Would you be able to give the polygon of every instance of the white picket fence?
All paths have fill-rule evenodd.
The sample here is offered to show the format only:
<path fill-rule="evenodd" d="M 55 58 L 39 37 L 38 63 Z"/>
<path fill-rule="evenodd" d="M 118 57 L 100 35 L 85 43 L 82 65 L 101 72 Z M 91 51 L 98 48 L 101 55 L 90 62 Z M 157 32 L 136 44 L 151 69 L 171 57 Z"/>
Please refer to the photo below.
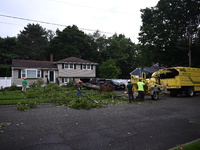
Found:
<path fill-rule="evenodd" d="M 0 77 L 0 88 L 10 87 L 11 85 L 11 77 Z"/>

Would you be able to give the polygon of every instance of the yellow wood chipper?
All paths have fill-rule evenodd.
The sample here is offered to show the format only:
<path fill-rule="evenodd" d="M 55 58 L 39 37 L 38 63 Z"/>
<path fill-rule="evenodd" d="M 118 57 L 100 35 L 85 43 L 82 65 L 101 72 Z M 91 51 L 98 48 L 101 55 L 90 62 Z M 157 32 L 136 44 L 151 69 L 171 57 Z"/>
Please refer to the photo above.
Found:
<path fill-rule="evenodd" d="M 145 90 L 144 93 L 146 95 L 150 95 L 151 97 L 151 99 L 156 100 L 159 98 L 159 94 L 164 93 L 168 92 L 167 91 L 165 86 L 158 83 L 158 82 L 157 78 L 151 77 L 153 78 L 146 79 L 146 75 L 143 71 L 142 76 L 143 77 L 139 77 L 135 75 L 131 75 L 131 82 L 133 85 L 133 89 L 134 93 L 138 94 L 138 90 L 137 83 L 140 79 L 145 83 L 144 90 Z"/>

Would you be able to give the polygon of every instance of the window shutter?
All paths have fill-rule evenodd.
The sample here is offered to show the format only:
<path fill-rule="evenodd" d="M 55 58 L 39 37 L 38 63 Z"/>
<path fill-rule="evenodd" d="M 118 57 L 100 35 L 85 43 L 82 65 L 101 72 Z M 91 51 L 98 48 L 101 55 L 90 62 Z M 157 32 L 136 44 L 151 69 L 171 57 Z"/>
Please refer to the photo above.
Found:
<path fill-rule="evenodd" d="M 62 78 L 62 83 L 64 83 L 64 78 Z"/>
<path fill-rule="evenodd" d="M 91 70 L 93 70 L 93 65 L 91 65 Z"/>
<path fill-rule="evenodd" d="M 18 72 L 18 78 L 21 78 L 21 69 L 19 69 Z"/>
<path fill-rule="evenodd" d="M 62 69 L 64 69 L 64 62 L 62 65 Z"/>
<path fill-rule="evenodd" d="M 81 65 L 81 71 L 82 69 L 82 63 Z"/>
<path fill-rule="evenodd" d="M 76 64 L 74 64 L 74 69 L 76 69 Z"/>
<path fill-rule="evenodd" d="M 41 73 L 41 77 L 44 78 L 44 71 L 42 69 Z"/>

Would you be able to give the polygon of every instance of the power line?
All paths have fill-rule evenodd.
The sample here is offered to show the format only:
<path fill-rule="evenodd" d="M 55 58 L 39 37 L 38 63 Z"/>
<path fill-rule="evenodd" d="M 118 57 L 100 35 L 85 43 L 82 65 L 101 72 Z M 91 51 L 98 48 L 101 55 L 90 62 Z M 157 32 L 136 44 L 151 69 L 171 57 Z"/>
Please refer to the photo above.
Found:
<path fill-rule="evenodd" d="M 50 22 L 35 20 L 26 18 L 18 17 L 7 15 L 0 14 L 1 17 L 5 17 L 15 19 L 29 21 L 41 23 L 51 25 L 58 26 L 67 27 L 67 25 L 59 24 Z M 92 32 L 96 32 L 97 30 L 90 29 L 80 28 L 79 29 Z M 105 34 L 109 34 L 113 35 L 117 33 L 114 33 L 103 31 L 98 30 L 99 32 Z M 6 24 L 10 24 L 14 25 L 16 24 L 10 23 L 5 23 Z M 136 38 L 138 37 L 132 36 L 128 36 L 131 37 Z M 4 23 L 4 22 L 0 22 L 0 23 Z"/>
<path fill-rule="evenodd" d="M 46 24 L 58 26 L 67 27 L 67 25 L 60 24 L 54 23 L 43 21 L 36 20 L 30 19 L 19 17 L 12 16 L 0 14 L 0 16 L 9 18 L 21 20 L 30 21 L 41 23 Z M 95 32 L 96 30 L 91 29 L 79 28 L 82 30 L 90 31 Z M 103 31 L 98 31 L 105 34 L 115 34 L 113 33 Z"/>

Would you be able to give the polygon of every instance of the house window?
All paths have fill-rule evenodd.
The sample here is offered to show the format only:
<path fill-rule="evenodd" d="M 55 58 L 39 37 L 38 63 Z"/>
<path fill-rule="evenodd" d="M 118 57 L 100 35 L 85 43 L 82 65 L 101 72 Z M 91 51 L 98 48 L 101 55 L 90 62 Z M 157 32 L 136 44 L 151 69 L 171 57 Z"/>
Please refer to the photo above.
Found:
<path fill-rule="evenodd" d="M 82 67 L 83 70 L 91 70 L 91 65 L 89 65 L 83 64 Z"/>
<path fill-rule="evenodd" d="M 36 70 L 27 70 L 27 78 L 35 78 L 36 76 Z"/>
<path fill-rule="evenodd" d="M 68 83 L 69 81 L 73 81 L 73 78 L 64 78 L 64 83 Z"/>
<path fill-rule="evenodd" d="M 66 64 L 64 65 L 66 69 L 74 69 L 74 64 Z"/>
<path fill-rule="evenodd" d="M 29 78 L 40 78 L 41 76 L 41 70 L 33 69 L 26 69 L 22 70 L 21 76 L 24 78 L 24 77 Z"/>
<path fill-rule="evenodd" d="M 37 77 L 40 78 L 41 76 L 41 71 L 39 70 L 37 70 Z"/>
<path fill-rule="evenodd" d="M 25 78 L 26 76 L 26 71 L 24 70 L 22 70 L 21 75 L 22 78 Z"/>

